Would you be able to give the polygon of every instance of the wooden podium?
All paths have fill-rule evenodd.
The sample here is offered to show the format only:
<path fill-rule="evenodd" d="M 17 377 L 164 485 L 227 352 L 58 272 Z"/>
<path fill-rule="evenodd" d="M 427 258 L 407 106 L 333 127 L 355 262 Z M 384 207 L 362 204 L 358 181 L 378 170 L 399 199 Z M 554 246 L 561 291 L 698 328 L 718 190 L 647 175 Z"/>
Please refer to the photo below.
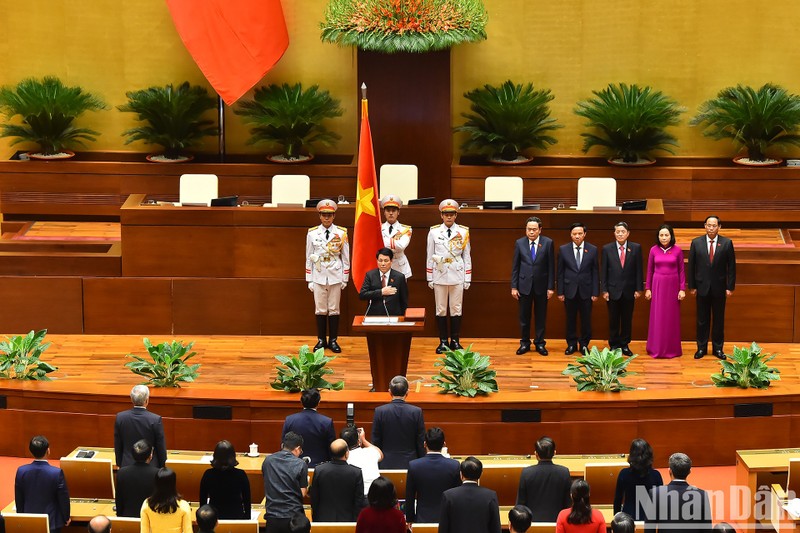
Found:
<path fill-rule="evenodd" d="M 383 391 L 388 390 L 390 380 L 397 375 L 406 375 L 412 336 L 423 332 L 425 323 L 425 308 L 407 308 L 405 316 L 399 318 L 397 323 L 364 324 L 364 315 L 354 317 L 352 328 L 354 333 L 364 333 L 367 339 L 373 385 L 373 391 Z"/>

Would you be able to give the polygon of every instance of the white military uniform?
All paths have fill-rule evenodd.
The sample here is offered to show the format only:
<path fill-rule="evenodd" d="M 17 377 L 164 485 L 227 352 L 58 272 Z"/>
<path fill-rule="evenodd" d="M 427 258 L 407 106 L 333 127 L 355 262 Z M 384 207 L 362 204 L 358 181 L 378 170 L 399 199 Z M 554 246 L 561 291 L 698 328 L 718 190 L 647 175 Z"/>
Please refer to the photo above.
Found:
<path fill-rule="evenodd" d="M 389 230 L 389 222 L 384 222 L 381 228 L 384 246 L 392 250 L 393 252 L 392 268 L 404 274 L 407 280 L 412 276 L 411 267 L 405 254 L 405 250 L 410 243 L 412 235 L 412 230 L 411 226 L 402 224 L 398 221 L 393 226 L 391 232 Z"/>
<path fill-rule="evenodd" d="M 455 223 L 449 228 L 443 223 L 431 227 L 428 235 L 427 246 L 427 258 L 426 273 L 427 281 L 433 283 L 436 303 L 436 316 L 447 316 L 448 301 L 451 316 L 461 316 L 464 285 L 471 283 L 472 271 L 469 228 Z"/>
<path fill-rule="evenodd" d="M 314 284 L 313 290 L 317 315 L 339 315 L 342 284 L 346 284 L 349 280 L 350 268 L 350 256 L 348 235 L 346 229 L 333 224 L 327 229 L 321 224 L 308 230 L 306 242 L 306 282 Z"/>

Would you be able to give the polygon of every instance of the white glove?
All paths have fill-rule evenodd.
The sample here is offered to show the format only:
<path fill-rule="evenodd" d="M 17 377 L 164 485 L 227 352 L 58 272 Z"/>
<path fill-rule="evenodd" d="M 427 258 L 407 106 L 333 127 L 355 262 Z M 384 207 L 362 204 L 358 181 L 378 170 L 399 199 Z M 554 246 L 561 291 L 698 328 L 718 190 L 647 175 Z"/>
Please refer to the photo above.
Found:
<path fill-rule="evenodd" d="M 435 288 L 434 287 L 434 283 L 431 281 L 432 282 L 428 282 L 428 287 L 431 289 Z"/>
<path fill-rule="evenodd" d="M 318 254 L 312 254 L 309 256 L 309 260 L 313 263 L 314 263 L 318 262 L 320 258 Z"/>
<path fill-rule="evenodd" d="M 310 282 L 309 281 L 308 286 L 309 291 L 313 292 L 314 288 L 314 282 Z"/>
<path fill-rule="evenodd" d="M 344 290 L 346 288 L 347 284 L 347 282 L 342 282 L 341 285 L 341 289 Z"/>
<path fill-rule="evenodd" d="M 470 288 L 470 284 L 469 282 L 465 282 L 463 286 L 464 290 L 468 290 Z"/>

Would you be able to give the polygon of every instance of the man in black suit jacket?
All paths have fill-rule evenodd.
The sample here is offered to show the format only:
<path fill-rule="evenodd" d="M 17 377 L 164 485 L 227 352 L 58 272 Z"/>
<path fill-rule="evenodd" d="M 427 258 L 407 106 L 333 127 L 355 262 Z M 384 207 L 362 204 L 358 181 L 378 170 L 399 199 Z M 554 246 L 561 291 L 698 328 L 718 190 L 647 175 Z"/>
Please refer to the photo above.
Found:
<path fill-rule="evenodd" d="M 359 295 L 360 300 L 370 300 L 366 314 L 370 316 L 403 316 L 408 306 L 408 289 L 405 276 L 400 272 L 391 268 L 393 255 L 393 251 L 388 248 L 381 248 L 376 255 L 378 268 L 368 271 L 365 276 Z"/>
<path fill-rule="evenodd" d="M 600 279 L 601 291 L 608 306 L 609 328 L 609 345 L 611 349 L 621 349 L 623 354 L 627 356 L 634 355 L 629 348 L 632 331 L 632 322 L 635 299 L 639 298 L 643 289 L 643 269 L 641 245 L 628 240 L 630 233 L 628 223 L 621 221 L 614 226 L 615 241 L 604 246 L 601 255 Z"/>
<path fill-rule="evenodd" d="M 119 467 L 130 465 L 135 462 L 132 454 L 133 446 L 138 440 L 145 440 L 153 446 L 154 450 L 153 465 L 160 468 L 164 466 L 166 461 L 166 449 L 162 417 L 147 410 L 147 406 L 149 402 L 149 388 L 144 385 L 135 385 L 131 391 L 130 396 L 134 407 L 130 410 L 121 412 L 116 415 L 114 430 L 114 443 L 116 463 Z"/>
<path fill-rule="evenodd" d="M 700 360 L 707 352 L 709 333 L 713 315 L 712 344 L 713 355 L 721 359 L 725 359 L 724 348 L 724 320 L 726 299 L 732 295 L 735 288 L 736 272 L 736 263 L 733 243 L 730 239 L 718 235 L 721 224 L 719 217 L 712 215 L 705 219 L 706 235 L 693 239 L 689 251 L 687 281 L 691 294 L 696 295 L 697 319 L 696 339 L 698 350 L 693 357 Z"/>
<path fill-rule="evenodd" d="M 131 517 L 136 518 L 140 516 L 142 504 L 153 492 L 156 475 L 159 469 L 150 463 L 153 455 L 153 448 L 146 440 L 139 440 L 133 446 L 132 453 L 135 463 L 119 469 L 116 476 L 115 491 L 116 515 L 122 517 Z"/>
<path fill-rule="evenodd" d="M 557 447 L 550 437 L 543 436 L 537 441 L 535 447 L 535 455 L 539 464 L 524 468 L 521 474 L 516 503 L 527 507 L 531 510 L 533 522 L 555 522 L 560 511 L 571 506 L 570 489 L 572 481 L 569 469 L 561 465 L 557 465 L 552 462 Z"/>
<path fill-rule="evenodd" d="M 535 332 L 534 345 L 537 352 L 544 356 L 548 355 L 545 338 L 545 330 L 548 300 L 553 296 L 555 287 L 553 243 L 551 239 L 541 235 L 542 223 L 538 217 L 529 217 L 526 223 L 526 235 L 516 241 L 512 265 L 511 284 L 511 296 L 518 300 L 521 335 L 520 346 L 516 353 L 521 355 L 529 351 L 531 346 L 530 333 L 531 309 L 533 305 L 535 319 Z"/>
<path fill-rule="evenodd" d="M 70 523 L 70 503 L 67 485 L 64 474 L 62 470 L 49 464 L 47 460 L 50 454 L 49 441 L 43 436 L 34 436 L 29 443 L 29 449 L 34 458 L 32 463 L 20 466 L 17 470 L 14 483 L 16 512 L 21 513 L 39 513 L 48 515 L 50 531 L 57 532 Z"/>
<path fill-rule="evenodd" d="M 389 391 L 392 397 L 391 403 L 380 406 L 375 409 L 372 428 L 372 443 L 383 451 L 384 458 L 379 464 L 380 469 L 407 469 L 411 460 L 421 457 L 425 454 L 423 443 L 425 429 L 422 408 L 406 403 L 405 399 L 408 393 L 408 380 L 403 376 L 395 376 L 390 383 Z"/>
<path fill-rule="evenodd" d="M 501 529 L 497 494 L 493 490 L 479 486 L 478 481 L 482 472 L 482 463 L 477 458 L 470 456 L 461 463 L 460 468 L 463 485 L 448 490 L 443 493 L 439 521 L 438 533 L 500 533 Z"/>
<path fill-rule="evenodd" d="M 426 455 L 409 463 L 406 479 L 405 504 L 406 519 L 407 523 L 434 523 L 438 521 L 440 514 L 442 495 L 446 490 L 461 485 L 459 461 L 442 456 L 442 449 L 445 445 L 445 436 L 443 430 L 437 427 L 432 427 L 426 431 L 425 440 Z"/>
<path fill-rule="evenodd" d="M 317 412 L 317 408 L 321 399 L 320 391 L 314 387 L 301 392 L 301 402 L 304 407 L 303 411 L 288 416 L 284 423 L 281 435 L 281 440 L 290 431 L 303 436 L 303 455 L 310 458 L 309 467 L 313 468 L 319 463 L 330 460 L 330 445 L 336 438 L 333 421 L 332 419 Z"/>
<path fill-rule="evenodd" d="M 570 231 L 571 243 L 560 246 L 558 266 L 558 280 L 557 287 L 559 300 L 565 303 L 566 317 L 566 335 L 567 347 L 564 354 L 571 355 L 578 349 L 582 355 L 588 347 L 592 334 L 591 320 L 592 306 L 598 295 L 598 277 L 597 248 L 585 241 L 586 233 L 586 226 L 579 222 L 571 224 Z M 577 332 L 577 317 L 579 313 L 581 321 L 581 333 L 579 338 Z"/>
<path fill-rule="evenodd" d="M 361 510 L 365 505 L 363 477 L 361 469 L 346 462 L 349 452 L 347 444 L 343 439 L 335 439 L 329 448 L 332 458 L 331 462 L 321 464 L 316 467 L 309 492 L 311 501 L 312 517 L 313 522 L 355 522 Z"/>
<path fill-rule="evenodd" d="M 705 533 L 711 530 L 711 508 L 709 498 L 705 491 L 690 485 L 686 480 L 691 470 L 691 459 L 683 453 L 676 453 L 669 457 L 670 483 L 666 485 L 651 488 L 651 502 L 643 502 L 646 530 L 661 533 Z"/>

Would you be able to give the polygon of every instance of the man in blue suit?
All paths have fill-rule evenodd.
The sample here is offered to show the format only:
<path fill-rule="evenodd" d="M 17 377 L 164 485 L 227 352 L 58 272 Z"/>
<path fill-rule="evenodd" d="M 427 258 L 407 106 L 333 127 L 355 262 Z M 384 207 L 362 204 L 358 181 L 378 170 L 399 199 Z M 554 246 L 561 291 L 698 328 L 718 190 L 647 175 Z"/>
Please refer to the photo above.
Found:
<path fill-rule="evenodd" d="M 437 427 L 432 427 L 425 433 L 425 447 L 427 451 L 426 455 L 409 463 L 406 480 L 406 499 L 405 510 L 407 523 L 435 523 L 439 520 L 441 502 L 444 491 L 461 485 L 459 461 L 442 456 L 442 449 L 445 445 L 445 436 L 443 430 Z"/>
<path fill-rule="evenodd" d="M 372 443 L 383 451 L 384 458 L 379 465 L 381 469 L 407 469 L 410 461 L 425 455 L 423 440 L 425 429 L 422 408 L 406 403 L 405 399 L 408 393 L 409 385 L 407 379 L 403 376 L 395 376 L 390 383 L 389 391 L 392 397 L 391 403 L 377 407 L 374 413 L 372 431 Z"/>
<path fill-rule="evenodd" d="M 314 387 L 301 392 L 301 402 L 304 408 L 301 412 L 288 416 L 284 422 L 281 439 L 289 432 L 295 432 L 303 437 L 303 447 L 304 455 L 310 458 L 309 467 L 313 468 L 320 463 L 330 461 L 330 445 L 336 438 L 332 419 L 317 412 L 317 408 L 321 398 L 320 391 Z"/>
<path fill-rule="evenodd" d="M 519 319 L 521 331 L 520 346 L 516 353 L 520 356 L 531 349 L 530 330 L 532 306 L 535 317 L 535 332 L 534 345 L 537 352 L 544 356 L 548 355 L 545 338 L 545 328 L 548 300 L 553 296 L 555 283 L 553 243 L 551 239 L 541 235 L 542 223 L 538 217 L 529 217 L 526 223 L 526 235 L 516 241 L 512 266 L 511 285 L 511 296 L 519 302 Z"/>
<path fill-rule="evenodd" d="M 567 347 L 564 355 L 570 355 L 579 350 L 582 355 L 588 348 L 592 334 L 591 321 L 592 305 L 598 296 L 598 275 L 597 248 L 585 241 L 587 229 L 583 223 L 578 222 L 571 224 L 570 231 L 571 243 L 560 246 L 557 282 L 558 298 L 565 304 L 566 318 L 566 335 Z M 577 332 L 577 318 L 579 313 L 581 321 L 581 333 L 579 338 Z"/>
<path fill-rule="evenodd" d="M 29 443 L 29 449 L 34 458 L 33 462 L 18 468 L 15 479 L 15 499 L 16 511 L 20 513 L 39 513 L 48 515 L 50 531 L 57 532 L 70 523 L 70 501 L 64 473 L 61 469 L 50 465 L 47 460 L 50 452 L 48 440 L 43 436 L 34 436 Z"/>
<path fill-rule="evenodd" d="M 443 492 L 438 533 L 501 533 L 498 498 L 494 490 L 479 486 L 479 479 L 482 473 L 482 463 L 477 458 L 470 456 L 461 463 L 460 470 L 463 484 Z"/>

